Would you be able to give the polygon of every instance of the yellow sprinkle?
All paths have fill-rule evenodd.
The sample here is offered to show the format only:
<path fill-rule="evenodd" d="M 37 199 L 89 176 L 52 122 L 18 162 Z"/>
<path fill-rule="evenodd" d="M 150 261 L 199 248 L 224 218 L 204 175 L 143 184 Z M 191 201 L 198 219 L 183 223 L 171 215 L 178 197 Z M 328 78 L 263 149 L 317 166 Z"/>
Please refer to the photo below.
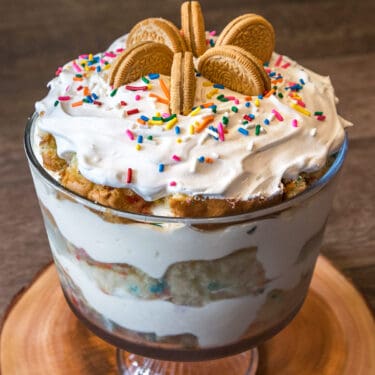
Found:
<path fill-rule="evenodd" d="M 163 121 L 159 120 L 161 121 L 149 120 L 148 123 L 150 125 L 162 125 L 164 124 Z"/>
<path fill-rule="evenodd" d="M 152 84 L 147 84 L 148 91 L 149 89 L 150 91 L 153 87 Z"/>
<path fill-rule="evenodd" d="M 93 56 L 90 52 L 89 57 L 89 59 L 87 60 L 92 61 L 93 60 Z"/>
<path fill-rule="evenodd" d="M 198 114 L 200 112 L 201 108 L 200 106 L 197 106 L 194 110 L 190 112 L 189 116 L 194 116 Z"/>
<path fill-rule="evenodd" d="M 302 100 L 302 97 L 296 93 L 294 93 L 293 92 L 292 97 L 299 100 Z"/>
<path fill-rule="evenodd" d="M 182 139 L 180 138 L 179 137 L 176 141 L 178 142 L 176 143 L 182 143 Z"/>
<path fill-rule="evenodd" d="M 307 116 L 311 116 L 311 112 L 297 104 L 294 103 L 290 105 L 292 108 L 303 114 Z"/>
<path fill-rule="evenodd" d="M 85 72 L 86 71 L 90 71 L 90 67 L 86 65 L 84 67 Z"/>
<path fill-rule="evenodd" d="M 138 143 L 135 147 L 137 151 L 140 151 L 141 149 L 141 145 L 139 144 Z"/>
<path fill-rule="evenodd" d="M 160 112 L 156 112 L 155 117 L 161 117 L 161 116 Z"/>
<path fill-rule="evenodd" d="M 111 64 L 108 64 L 104 66 L 102 70 L 107 70 L 111 68 Z"/>
<path fill-rule="evenodd" d="M 189 127 L 189 134 L 194 134 L 195 133 L 194 129 L 194 125 L 191 124 Z"/>
<path fill-rule="evenodd" d="M 209 93 L 206 94 L 207 99 L 211 99 L 214 95 L 218 93 L 219 90 L 216 88 L 212 89 Z"/>
<path fill-rule="evenodd" d="M 167 122 L 165 127 L 167 131 L 168 130 L 169 130 L 173 128 L 173 127 L 177 122 L 178 121 L 176 117 L 174 118 L 168 122 Z"/>
<path fill-rule="evenodd" d="M 259 99 L 257 98 L 254 103 L 255 105 L 255 106 L 259 107 L 260 105 Z"/>
<path fill-rule="evenodd" d="M 213 85 L 211 82 L 207 81 L 205 81 L 205 83 L 204 81 L 202 85 L 205 87 L 209 87 Z"/>

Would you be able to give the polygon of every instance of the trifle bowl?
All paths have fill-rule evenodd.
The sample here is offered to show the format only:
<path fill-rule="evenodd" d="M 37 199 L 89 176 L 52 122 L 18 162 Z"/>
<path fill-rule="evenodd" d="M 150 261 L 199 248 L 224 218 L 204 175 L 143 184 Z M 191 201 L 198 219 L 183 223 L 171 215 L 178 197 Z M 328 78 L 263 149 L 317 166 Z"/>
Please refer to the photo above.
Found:
<path fill-rule="evenodd" d="M 261 73 L 257 58 L 251 58 L 241 49 L 232 46 L 191 58 L 196 52 L 170 52 L 173 59 L 171 78 L 160 72 L 142 71 L 141 77 L 122 86 L 122 62 L 135 54 L 161 47 L 137 41 L 126 48 L 128 36 L 119 38 L 104 54 L 83 54 L 59 69 L 46 98 L 36 105 L 36 112 L 28 121 L 25 134 L 25 148 L 54 260 L 66 300 L 76 316 L 96 334 L 117 347 L 119 372 L 123 374 L 255 374 L 257 361 L 256 345 L 276 334 L 292 320 L 304 302 L 315 266 L 339 174 L 347 151 L 347 140 L 344 129 L 349 124 L 337 115 L 333 90 L 329 80 L 305 69 L 290 59 L 273 53 Z M 246 95 L 241 82 L 232 83 L 226 70 L 221 83 L 210 82 L 198 69 L 210 76 L 209 63 L 218 68 L 225 58 L 224 70 L 234 62 L 242 63 L 244 58 L 252 67 L 251 74 L 262 78 L 251 82 L 262 86 L 262 94 Z M 185 108 L 191 98 L 183 92 L 192 89 L 190 72 L 194 75 L 194 95 L 187 114 Z M 146 22 L 157 36 L 159 24 L 155 19 Z M 162 57 L 164 71 L 170 54 L 167 50 Z M 141 66 L 151 69 L 145 53 Z M 252 15 L 249 21 L 268 25 Z M 174 86 L 184 89 L 176 94 Z M 193 63 L 196 71 L 187 68 Z M 174 114 L 173 107 L 182 107 Z M 182 77 L 175 73 L 182 70 Z"/>

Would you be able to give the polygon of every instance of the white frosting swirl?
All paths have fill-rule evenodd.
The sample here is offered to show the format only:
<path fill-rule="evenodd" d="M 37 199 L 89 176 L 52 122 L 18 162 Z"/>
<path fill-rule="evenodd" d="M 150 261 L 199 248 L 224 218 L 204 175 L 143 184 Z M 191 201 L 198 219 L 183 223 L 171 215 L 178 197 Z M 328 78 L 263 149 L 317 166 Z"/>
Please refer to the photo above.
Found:
<path fill-rule="evenodd" d="M 293 178 L 303 171 L 314 171 L 324 166 L 328 156 L 337 150 L 343 141 L 345 127 L 351 125 L 337 115 L 336 100 L 329 77 L 323 77 L 304 68 L 292 60 L 274 53 L 267 70 L 277 88 L 274 95 L 261 98 L 254 97 L 250 100 L 243 95 L 226 89 L 217 88 L 212 96 L 213 88 L 204 77 L 197 77 L 196 106 L 209 102 L 214 102 L 218 109 L 214 114 L 211 108 L 202 108 L 196 116 L 177 116 L 178 122 L 169 130 L 163 125 L 143 125 L 137 121 L 142 115 L 150 119 L 158 114 L 169 113 L 168 106 L 149 96 L 150 92 L 165 98 L 158 79 L 149 79 L 151 86 L 147 91 L 130 91 L 123 86 L 114 94 L 107 80 L 110 65 L 125 45 L 125 36 L 115 42 L 106 53 L 89 56 L 84 56 L 65 65 L 58 76 L 49 83 L 50 91 L 42 101 L 36 103 L 36 110 L 41 115 L 37 120 L 37 125 L 40 130 L 50 133 L 55 137 L 59 156 L 69 159 L 73 152 L 77 157 L 79 170 L 87 179 L 96 183 L 116 187 L 128 187 L 140 194 L 145 200 L 153 200 L 176 193 L 246 199 L 260 195 L 271 196 L 281 191 L 281 178 Z M 200 124 L 209 114 L 216 116 L 211 124 L 216 128 L 225 115 L 229 120 L 223 140 L 214 138 L 208 127 L 199 134 L 190 134 L 191 127 L 197 120 Z M 311 114 L 307 115 L 291 107 L 298 102 Z M 255 117 L 246 125 L 241 125 L 245 115 Z M 145 86 L 145 82 L 140 79 L 130 86 Z M 216 98 L 220 95 L 231 98 L 226 103 Z M 132 168 L 132 178 L 128 183 L 127 170 Z M 248 130 L 248 136 L 239 132 L 239 127 Z M 143 137 L 143 142 L 137 146 L 138 135 Z M 97 101 L 79 105 L 83 98 L 87 101 Z M 138 109 L 138 113 L 127 115 L 133 109 Z M 258 123 L 260 132 L 257 136 L 255 127 Z M 169 77 L 163 77 L 164 81 L 169 85 Z M 163 171 L 158 170 L 161 163 L 164 167 Z M 205 162 L 198 161 L 203 155 Z M 323 112 L 321 117 L 314 112 Z M 236 107 L 238 111 L 234 112 L 231 107 Z M 176 135 L 176 127 L 181 131 Z"/>

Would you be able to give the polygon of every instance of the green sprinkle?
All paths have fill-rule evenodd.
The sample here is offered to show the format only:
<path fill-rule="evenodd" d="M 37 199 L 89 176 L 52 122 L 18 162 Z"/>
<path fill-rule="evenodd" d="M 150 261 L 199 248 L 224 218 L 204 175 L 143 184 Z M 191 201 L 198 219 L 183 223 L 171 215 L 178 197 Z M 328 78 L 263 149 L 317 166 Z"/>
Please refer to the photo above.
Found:
<path fill-rule="evenodd" d="M 84 98 L 83 97 L 82 102 L 86 103 L 90 103 L 88 99 Z"/>
<path fill-rule="evenodd" d="M 234 106 L 230 109 L 234 112 L 237 113 L 238 112 L 238 108 L 235 106 Z"/>
<path fill-rule="evenodd" d="M 247 125 L 249 122 L 247 120 L 243 120 L 242 123 L 243 125 Z"/>
<path fill-rule="evenodd" d="M 151 83 L 150 82 L 147 78 L 143 76 L 142 79 L 143 82 L 147 84 Z"/>
<path fill-rule="evenodd" d="M 177 116 L 176 114 L 172 114 L 172 115 L 166 118 L 162 118 L 162 121 L 167 122 L 171 120 Z"/>
<path fill-rule="evenodd" d="M 224 125 L 228 125 L 229 121 L 229 118 L 225 116 L 223 116 L 222 119 L 222 121 Z"/>
<path fill-rule="evenodd" d="M 59 103 L 59 102 L 57 99 L 54 103 L 54 106 L 57 107 Z"/>
<path fill-rule="evenodd" d="M 258 136 L 260 135 L 261 127 L 259 124 L 257 125 L 256 126 L 255 131 L 255 135 Z"/>
<path fill-rule="evenodd" d="M 282 93 L 280 93 L 282 92 L 278 93 L 278 97 L 281 98 L 283 98 L 284 97 Z"/>
<path fill-rule="evenodd" d="M 163 117 L 152 117 L 152 120 L 155 121 L 164 121 Z"/>
<path fill-rule="evenodd" d="M 148 141 L 149 140 L 153 140 L 153 136 L 152 135 L 148 135 L 150 136 L 147 136 Z"/>
<path fill-rule="evenodd" d="M 278 89 L 278 86 L 276 85 L 272 87 L 275 91 L 276 90 Z"/>
<path fill-rule="evenodd" d="M 318 111 L 314 112 L 314 115 L 317 116 L 322 116 L 323 114 L 323 112 L 321 111 Z"/>
<path fill-rule="evenodd" d="M 219 94 L 221 95 L 217 96 L 218 97 L 215 99 L 220 100 L 225 97 L 224 96 L 223 94 Z"/>
<path fill-rule="evenodd" d="M 118 89 L 114 89 L 110 94 L 111 97 L 114 97 L 116 94 Z"/>
<path fill-rule="evenodd" d="M 75 77 L 80 78 L 84 77 L 83 76 L 82 74 L 75 74 Z"/>

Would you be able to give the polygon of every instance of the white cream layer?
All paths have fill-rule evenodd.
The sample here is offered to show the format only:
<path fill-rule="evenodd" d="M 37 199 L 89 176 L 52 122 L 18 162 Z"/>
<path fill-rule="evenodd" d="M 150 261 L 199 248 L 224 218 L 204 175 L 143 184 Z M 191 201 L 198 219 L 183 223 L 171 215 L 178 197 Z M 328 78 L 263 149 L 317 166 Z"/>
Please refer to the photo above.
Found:
<path fill-rule="evenodd" d="M 168 106 L 148 96 L 152 93 L 165 97 L 158 79 L 150 80 L 153 89 L 147 91 L 130 91 L 122 87 L 111 97 L 112 90 L 107 81 L 109 69 L 91 73 L 80 81 L 72 81 L 77 73 L 77 65 L 84 60 L 78 59 L 65 65 L 60 75 L 49 83 L 50 90 L 46 98 L 36 104 L 37 113 L 44 114 L 36 120 L 38 128 L 55 136 L 59 156 L 69 159 L 72 153 L 77 153 L 79 171 L 90 181 L 114 187 L 128 187 L 139 193 L 145 200 L 152 200 L 175 193 L 247 199 L 258 195 L 271 196 L 281 191 L 280 181 L 284 177 L 295 177 L 299 172 L 316 170 L 324 166 L 328 155 L 338 149 L 344 138 L 344 127 L 349 124 L 337 115 L 334 91 L 329 78 L 320 76 L 306 69 L 287 57 L 277 66 L 278 55 L 274 54 L 268 67 L 275 74 L 272 79 L 281 74 L 284 78 L 277 92 L 283 92 L 284 98 L 272 95 L 268 98 L 260 99 L 253 97 L 248 108 L 244 96 L 227 89 L 220 89 L 209 99 L 213 86 L 205 86 L 207 79 L 197 76 L 196 105 L 213 101 L 218 107 L 212 126 L 217 127 L 225 114 L 229 119 L 225 141 L 215 140 L 207 129 L 199 134 L 190 134 L 190 128 L 196 121 L 202 122 L 205 116 L 213 114 L 211 109 L 203 109 L 195 116 L 178 116 L 178 123 L 168 131 L 165 125 L 141 125 L 136 121 L 142 115 L 152 118 L 158 111 L 162 114 L 168 112 Z M 289 97 L 291 81 L 304 87 L 297 94 L 301 96 L 312 116 L 307 116 L 289 107 L 297 101 Z M 73 108 L 72 103 L 82 100 L 84 91 L 78 87 L 88 87 L 90 93 L 95 93 L 102 105 L 88 104 Z M 253 115 L 254 119 L 247 126 L 248 136 L 238 132 L 244 115 Z M 111 64 L 118 52 L 108 52 L 106 56 L 102 54 L 96 55 Z M 238 99 L 239 105 L 233 100 L 223 103 L 216 98 L 220 94 Z M 112 51 L 125 46 L 125 36 L 111 46 Z M 212 159 L 214 163 L 201 163 L 196 160 L 201 156 Z M 315 111 L 322 111 L 327 118 L 323 121 L 318 121 Z M 131 183 L 127 183 L 127 169 L 132 167 L 133 175 Z M 143 138 L 140 151 L 136 149 L 137 139 L 140 134 Z M 254 127 L 260 123 L 262 132 L 256 137 Z M 284 120 L 279 121 L 271 111 L 277 110 Z M 127 115 L 127 111 L 136 108 L 140 111 L 136 114 Z M 144 81 L 138 80 L 131 86 L 145 86 Z M 62 100 L 54 107 L 55 101 L 60 97 L 69 97 L 69 100 Z M 164 164 L 164 172 L 159 172 L 159 164 Z M 180 135 L 174 133 L 177 125 L 180 129 Z M 234 106 L 238 108 L 237 114 L 230 109 Z M 264 120 L 270 120 L 270 125 L 264 125 Z M 297 120 L 297 127 L 293 126 L 293 120 Z M 121 101 L 126 102 L 126 106 L 120 106 Z M 134 140 L 128 135 L 129 131 L 133 134 Z M 168 85 L 169 77 L 163 77 Z M 147 139 L 152 134 L 153 140 Z"/>

